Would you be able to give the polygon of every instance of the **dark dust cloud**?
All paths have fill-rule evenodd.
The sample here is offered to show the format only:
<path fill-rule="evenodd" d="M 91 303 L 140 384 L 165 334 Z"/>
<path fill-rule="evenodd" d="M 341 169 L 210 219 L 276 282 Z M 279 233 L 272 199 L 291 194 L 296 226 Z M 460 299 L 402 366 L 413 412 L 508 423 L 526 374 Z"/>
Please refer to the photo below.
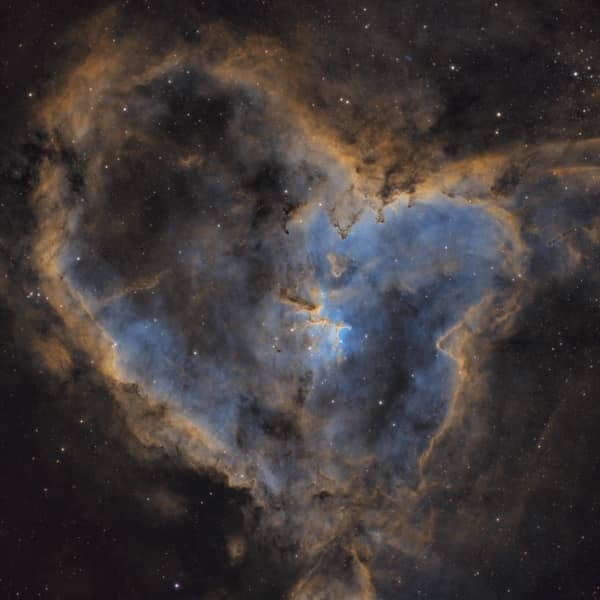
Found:
<path fill-rule="evenodd" d="M 0 530 L 4 557 L 0 577 L 6 598 L 138 598 L 340 600 L 550 598 L 600 597 L 600 449 L 597 432 L 600 422 L 600 50 L 600 9 L 595 2 L 456 1 L 264 2 L 6 3 L 2 9 L 2 132 L 0 228 L 2 384 Z"/>

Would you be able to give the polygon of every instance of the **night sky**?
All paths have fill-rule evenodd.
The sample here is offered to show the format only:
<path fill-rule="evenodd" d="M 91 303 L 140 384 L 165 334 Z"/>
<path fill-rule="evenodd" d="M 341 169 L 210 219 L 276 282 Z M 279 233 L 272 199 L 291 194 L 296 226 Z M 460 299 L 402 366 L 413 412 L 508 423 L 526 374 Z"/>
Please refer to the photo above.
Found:
<path fill-rule="evenodd" d="M 103 2 L 3 0 L 0 17 L 0 598 L 237 600 L 600 599 L 600 6 L 596 0 L 367 0 L 207 0 Z"/>

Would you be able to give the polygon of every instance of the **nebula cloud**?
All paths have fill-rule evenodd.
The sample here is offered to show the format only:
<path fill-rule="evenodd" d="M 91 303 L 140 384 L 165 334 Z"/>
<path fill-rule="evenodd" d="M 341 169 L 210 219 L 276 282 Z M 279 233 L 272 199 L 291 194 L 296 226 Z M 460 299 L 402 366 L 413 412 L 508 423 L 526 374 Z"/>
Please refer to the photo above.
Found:
<path fill-rule="evenodd" d="M 245 532 L 228 541 L 231 560 L 240 561 L 257 538 L 279 549 L 279 560 L 293 565 L 296 578 L 288 591 L 289 599 L 379 599 L 426 588 L 432 572 L 451 589 L 467 567 L 444 557 L 444 547 L 465 548 L 497 514 L 495 507 L 469 508 L 506 473 L 504 462 L 486 454 L 492 414 L 504 407 L 498 369 L 500 348 L 517 332 L 545 285 L 562 283 L 597 251 L 599 222 L 595 206 L 600 143 L 596 138 L 532 143 L 512 139 L 485 152 L 475 147 L 452 153 L 439 130 L 444 108 L 443 92 L 405 74 L 387 90 L 373 87 L 367 76 L 346 81 L 327 74 L 319 63 L 320 41 L 300 27 L 294 42 L 286 45 L 272 35 L 247 35 L 220 21 L 199 23 L 186 40 L 155 23 L 131 28 L 117 11 L 105 11 L 74 32 L 72 57 L 61 81 L 37 99 L 30 122 L 43 136 L 43 153 L 29 199 L 37 221 L 29 239 L 32 271 L 56 318 L 46 329 L 32 333 L 37 353 L 56 377 L 66 377 L 84 355 L 124 415 L 128 430 L 145 448 L 159 448 L 176 460 L 248 492 L 253 502 Z M 529 495 L 519 490 L 501 516 L 508 530 L 521 520 Z M 164 491 L 163 513 L 177 516 L 183 502 Z M 505 437 L 507 455 L 525 444 L 515 429 Z M 484 594 L 486 583 L 470 577 L 464 594 Z M 406 576 L 416 561 L 425 561 L 421 575 Z M 488 540 L 491 548 L 507 542 L 499 533 Z M 536 460 L 525 450 L 523 469 Z"/>

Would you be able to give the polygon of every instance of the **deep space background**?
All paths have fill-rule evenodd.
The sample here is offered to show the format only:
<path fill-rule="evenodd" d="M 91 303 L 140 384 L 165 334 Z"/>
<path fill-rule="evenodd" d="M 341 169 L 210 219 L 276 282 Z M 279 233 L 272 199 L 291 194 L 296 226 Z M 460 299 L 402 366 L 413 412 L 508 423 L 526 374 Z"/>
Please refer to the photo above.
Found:
<path fill-rule="evenodd" d="M 600 7 L 594 0 L 287 1 L 1 2 L 0 11 L 0 598 L 357 599 L 600 598 Z"/>

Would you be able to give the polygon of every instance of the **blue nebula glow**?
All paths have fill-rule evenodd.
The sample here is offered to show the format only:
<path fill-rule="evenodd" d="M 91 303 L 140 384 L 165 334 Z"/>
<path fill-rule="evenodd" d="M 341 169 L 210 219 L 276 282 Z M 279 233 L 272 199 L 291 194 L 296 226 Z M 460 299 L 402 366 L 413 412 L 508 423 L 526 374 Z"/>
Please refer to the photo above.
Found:
<path fill-rule="evenodd" d="M 502 284 L 506 268 L 499 250 L 506 234 L 482 207 L 455 203 L 442 197 L 410 208 L 388 207 L 383 224 L 376 221 L 372 213 L 365 213 L 343 240 L 322 210 L 316 209 L 303 221 L 292 225 L 289 233 L 265 241 L 260 253 L 232 259 L 227 238 L 217 238 L 203 245 L 205 255 L 195 257 L 186 273 L 184 261 L 181 276 L 215 282 L 215 295 L 203 294 L 200 307 L 210 324 L 198 328 L 167 308 L 183 302 L 176 285 L 158 285 L 152 300 L 141 301 L 125 296 L 106 302 L 96 316 L 117 344 L 119 366 L 129 379 L 140 383 L 145 391 L 160 398 L 199 423 L 234 454 L 241 427 L 246 440 L 263 436 L 259 416 L 249 418 L 248 404 L 285 412 L 293 409 L 294 386 L 311 374 L 306 392 L 306 409 L 325 420 L 318 445 L 374 455 L 392 472 L 406 479 L 414 469 L 420 454 L 445 417 L 454 386 L 455 364 L 436 344 L 440 337 L 464 317 L 466 310 Z M 274 273 L 291 273 L 284 285 L 293 288 L 293 296 L 281 298 L 277 287 L 250 303 L 242 291 L 253 284 L 251 262 L 263 261 Z M 263 481 L 279 490 L 288 476 L 264 457 L 260 460 Z M 79 281 L 85 297 L 100 301 L 74 267 L 68 269 L 71 281 Z"/>

